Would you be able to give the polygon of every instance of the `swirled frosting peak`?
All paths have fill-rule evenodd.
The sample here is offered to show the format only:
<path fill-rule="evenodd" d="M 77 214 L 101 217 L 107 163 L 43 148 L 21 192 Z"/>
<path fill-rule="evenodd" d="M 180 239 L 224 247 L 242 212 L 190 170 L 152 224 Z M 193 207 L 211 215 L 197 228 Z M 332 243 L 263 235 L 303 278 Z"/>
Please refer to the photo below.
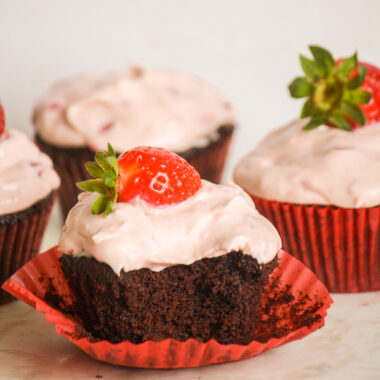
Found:
<path fill-rule="evenodd" d="M 182 152 L 192 147 L 205 143 L 205 138 L 212 135 L 220 126 L 235 123 L 234 113 L 230 105 L 218 90 L 206 84 L 196 77 L 168 70 L 145 70 L 131 65 L 127 70 L 102 76 L 82 75 L 55 84 L 36 106 L 34 114 L 34 120 L 38 133 L 46 142 L 60 146 L 88 146 L 94 150 L 105 150 L 109 141 L 119 153 L 137 146 L 145 145 L 162 147 L 177 152 Z"/>
<path fill-rule="evenodd" d="M 240 251 L 257 259 L 258 263 L 266 263 L 273 259 L 281 247 L 280 237 L 271 223 L 258 213 L 250 197 L 236 185 L 217 185 L 202 180 L 202 187 L 191 197 L 177 205 L 158 206 L 151 205 L 137 197 L 126 203 L 117 203 L 109 216 L 91 214 L 91 207 L 97 194 L 81 193 L 78 202 L 69 213 L 59 243 L 59 248 L 62 252 L 79 256 L 88 256 L 110 265 L 118 275 L 122 269 L 127 271 L 145 268 L 157 271 L 176 264 L 188 265 L 200 259 L 220 256 L 231 251 Z"/>
<path fill-rule="evenodd" d="M 7 129 L 0 138 L 0 215 L 12 213 L 26 209 L 47 196 L 55 189 L 58 188 L 60 181 L 58 176 L 54 170 L 50 158 L 39 150 L 35 144 L 29 140 L 25 134 L 13 129 Z"/>
<path fill-rule="evenodd" d="M 259 197 L 277 201 L 305 204 L 334 205 L 346 208 L 354 208 L 371 207 L 380 205 L 380 123 L 370 125 L 350 131 L 346 131 L 328 126 L 322 126 L 313 130 L 302 130 L 307 121 L 301 120 L 296 120 L 285 126 L 271 133 L 260 143 L 256 149 L 241 160 L 235 170 L 234 176 L 236 183 L 250 193 Z"/>

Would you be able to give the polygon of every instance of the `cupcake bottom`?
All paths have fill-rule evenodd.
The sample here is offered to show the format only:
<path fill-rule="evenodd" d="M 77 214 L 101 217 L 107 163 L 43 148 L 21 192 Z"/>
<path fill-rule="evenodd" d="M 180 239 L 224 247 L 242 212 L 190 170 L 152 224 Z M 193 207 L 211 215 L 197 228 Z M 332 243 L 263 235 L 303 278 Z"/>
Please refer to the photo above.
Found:
<path fill-rule="evenodd" d="M 279 202 L 264 199 L 251 195 L 258 211 L 270 220 L 276 227 L 282 239 L 284 249 L 303 262 L 312 270 L 331 292 L 360 292 L 380 290 L 380 206 L 369 208 L 348 209 L 332 206 L 304 205 Z"/>
<path fill-rule="evenodd" d="M 0 215 L 0 284 L 3 284 L 6 279 L 36 255 L 39 251 L 44 232 L 49 219 L 55 196 L 55 192 L 36 203 L 27 209 L 22 211 L 10 214 Z M 10 294 L 0 289 L 0 305 L 15 299 Z"/>
<path fill-rule="evenodd" d="M 54 163 L 55 168 L 62 180 L 62 184 L 59 190 L 59 198 L 63 213 L 64 219 L 72 207 L 76 204 L 79 191 L 75 184 L 86 179 L 90 178 L 85 167 L 86 163 L 93 160 L 94 152 L 88 148 L 68 148 L 60 147 L 46 143 L 39 135 L 36 135 L 36 143 L 42 151 L 50 156 Z M 216 131 L 215 136 L 210 136 L 205 146 L 192 148 L 184 152 L 176 152 L 197 169 L 201 177 L 212 182 L 216 183 L 220 182 L 225 162 L 228 152 L 234 130 L 234 126 L 222 126 Z"/>
<path fill-rule="evenodd" d="M 81 318 L 84 328 L 97 340 L 106 340 L 112 343 L 127 341 L 134 343 L 141 343 L 148 340 L 159 341 L 169 338 L 184 341 L 190 338 L 203 342 L 213 339 L 223 344 L 247 344 L 254 339 L 255 326 L 259 318 L 264 289 L 269 280 L 269 276 L 277 265 L 277 257 L 267 264 L 260 265 L 255 258 L 238 252 L 231 252 L 220 257 L 200 260 L 190 265 L 176 265 L 155 273 L 146 268 L 129 272 L 122 271 L 120 277 L 106 264 L 101 263 L 92 258 L 63 255 L 60 259 L 62 269 L 77 300 L 69 312 Z"/>

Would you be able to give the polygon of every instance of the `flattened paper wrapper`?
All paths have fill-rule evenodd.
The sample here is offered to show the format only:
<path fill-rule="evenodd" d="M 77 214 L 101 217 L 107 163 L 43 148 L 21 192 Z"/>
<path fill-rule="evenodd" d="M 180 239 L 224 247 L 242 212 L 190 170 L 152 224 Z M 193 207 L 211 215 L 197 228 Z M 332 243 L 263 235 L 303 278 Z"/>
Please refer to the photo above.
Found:
<path fill-rule="evenodd" d="M 284 249 L 307 265 L 327 287 L 330 292 L 363 292 L 380 290 L 380 206 L 368 208 L 349 209 L 332 206 L 305 205 L 271 201 L 251 195 L 258 211 L 272 222 L 277 229 L 281 237 Z"/>
<path fill-rule="evenodd" d="M 4 289 L 44 314 L 48 323 L 55 324 L 57 334 L 66 337 L 93 358 L 109 363 L 128 367 L 159 368 L 163 369 L 201 366 L 245 359 L 306 336 L 324 325 L 324 318 L 332 301 L 325 286 L 318 280 L 316 276 L 299 261 L 284 251 L 279 251 L 279 265 L 272 274 L 264 294 L 261 317 L 255 330 L 256 339 L 247 345 L 223 345 L 212 339 L 204 344 L 192 338 L 182 342 L 170 338 L 159 342 L 152 341 L 136 344 L 127 341 L 115 344 L 105 341 L 96 341 L 86 338 L 80 322 L 74 318 L 63 314 L 58 310 L 52 308 L 44 299 L 46 294 L 54 292 L 60 297 L 66 308 L 73 302 L 73 296 L 61 269 L 58 259 L 61 254 L 55 246 L 50 250 L 36 257 L 17 272 L 3 285 Z"/>

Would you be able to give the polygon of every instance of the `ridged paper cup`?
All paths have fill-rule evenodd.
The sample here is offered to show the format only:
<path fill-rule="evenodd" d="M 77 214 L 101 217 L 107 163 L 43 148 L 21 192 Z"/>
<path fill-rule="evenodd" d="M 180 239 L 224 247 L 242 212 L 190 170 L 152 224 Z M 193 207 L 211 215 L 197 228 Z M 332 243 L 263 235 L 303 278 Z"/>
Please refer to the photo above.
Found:
<path fill-rule="evenodd" d="M 380 207 L 349 209 L 332 206 L 304 205 L 272 201 L 251 195 L 258 211 L 273 223 L 281 236 L 284 249 L 306 264 L 327 287 L 330 292 L 362 292 L 380 290 Z"/>
<path fill-rule="evenodd" d="M 49 144 L 44 141 L 37 135 L 36 142 L 40 149 L 50 157 L 54 163 L 55 169 L 58 173 L 61 179 L 62 184 L 59 190 L 59 198 L 64 218 L 76 203 L 79 190 L 76 185 L 76 183 L 90 178 L 85 166 L 86 162 L 93 161 L 94 153 L 95 152 L 86 147 L 80 148 L 61 147 Z M 214 140 L 209 141 L 206 146 L 195 147 L 179 154 L 198 170 L 200 177 L 215 183 L 219 183 L 222 175 L 225 162 L 229 149 L 234 129 L 232 126 L 225 126 L 218 129 Z"/>
<path fill-rule="evenodd" d="M 26 263 L 31 259 L 38 254 L 43 236 L 49 219 L 55 196 L 55 192 L 49 195 L 49 196 L 33 205 L 29 208 L 25 210 L 11 214 L 3 215 L 0 216 L 0 285 Z M 8 293 L 0 289 L 0 305 L 15 299 Z"/>
<path fill-rule="evenodd" d="M 46 295 L 55 294 L 63 309 L 68 310 L 73 302 L 73 297 L 58 260 L 61 254 L 56 247 L 52 249 L 38 256 L 13 275 L 3 286 L 4 289 L 44 314 L 48 323 L 55 324 L 57 333 L 67 338 L 89 355 L 98 360 L 121 366 L 147 368 L 173 368 L 194 367 L 229 362 L 248 358 L 297 339 L 303 338 L 324 325 L 324 318 L 332 301 L 325 286 L 318 280 L 314 274 L 295 258 L 283 251 L 279 252 L 279 265 L 272 274 L 264 294 L 261 316 L 255 329 L 255 340 L 247 345 L 221 344 L 214 340 L 202 343 L 194 339 L 189 339 L 183 342 L 168 338 L 160 342 L 152 341 L 136 344 L 126 341 L 116 344 L 105 341 L 97 341 L 89 337 L 79 321 L 48 305 L 49 299 L 45 299 Z"/>

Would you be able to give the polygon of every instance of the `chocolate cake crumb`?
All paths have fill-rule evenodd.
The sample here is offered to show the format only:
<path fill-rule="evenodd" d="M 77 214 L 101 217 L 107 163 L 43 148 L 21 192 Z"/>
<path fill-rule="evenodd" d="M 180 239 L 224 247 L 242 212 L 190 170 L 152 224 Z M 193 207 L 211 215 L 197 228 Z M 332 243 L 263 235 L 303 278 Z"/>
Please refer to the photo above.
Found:
<path fill-rule="evenodd" d="M 87 333 L 77 330 L 78 336 L 86 336 L 92 340 L 106 340 L 112 343 L 116 343 L 127 340 L 136 343 L 152 340 L 159 341 L 169 337 L 181 341 L 193 338 L 204 343 L 212 338 L 223 344 L 247 344 L 253 340 L 256 329 L 256 324 L 261 322 L 260 315 L 262 295 L 270 274 L 277 265 L 277 257 L 267 264 L 261 265 L 253 258 L 240 252 L 232 252 L 219 257 L 199 260 L 190 265 L 176 265 L 157 272 L 145 268 L 128 272 L 122 271 L 118 277 L 110 267 L 92 258 L 62 255 L 60 262 L 64 273 L 77 300 L 72 310 L 65 310 L 64 305 L 49 294 L 45 300 L 67 314 L 79 316 Z"/>

